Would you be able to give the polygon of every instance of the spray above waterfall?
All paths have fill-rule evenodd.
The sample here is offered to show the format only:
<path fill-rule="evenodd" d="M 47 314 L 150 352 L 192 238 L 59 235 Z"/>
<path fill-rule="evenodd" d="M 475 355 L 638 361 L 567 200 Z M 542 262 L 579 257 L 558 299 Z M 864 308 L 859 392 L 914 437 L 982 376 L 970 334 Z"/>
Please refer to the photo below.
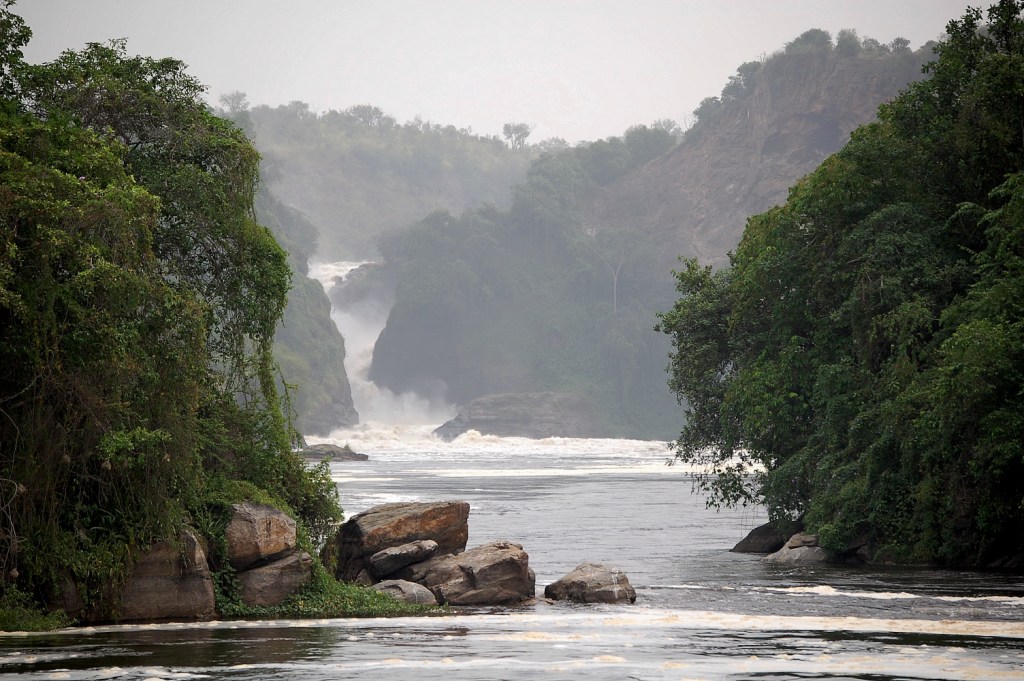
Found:
<path fill-rule="evenodd" d="M 410 426 L 425 425 L 435 426 L 453 417 L 458 410 L 444 398 L 444 386 L 440 385 L 429 394 L 410 392 L 396 393 L 371 382 L 368 378 L 375 343 L 386 324 L 391 305 L 390 301 L 373 298 L 367 298 L 338 309 L 332 305 L 331 317 L 345 340 L 346 352 L 345 367 L 352 390 L 353 402 L 363 424 Z M 355 270 L 368 262 L 309 263 L 309 276 L 322 284 L 328 295 L 335 286 L 343 285 L 346 278 Z"/>

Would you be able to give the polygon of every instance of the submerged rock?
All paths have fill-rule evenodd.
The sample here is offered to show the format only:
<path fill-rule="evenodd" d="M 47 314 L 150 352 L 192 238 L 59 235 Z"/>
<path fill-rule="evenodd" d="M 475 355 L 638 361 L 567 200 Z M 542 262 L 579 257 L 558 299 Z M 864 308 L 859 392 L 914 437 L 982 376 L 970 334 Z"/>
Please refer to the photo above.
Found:
<path fill-rule="evenodd" d="M 636 600 L 636 593 L 624 572 L 612 567 L 601 564 L 583 563 L 563 577 L 545 588 L 544 596 L 553 600 L 566 600 L 581 603 L 616 603 L 626 601 L 633 604 Z"/>

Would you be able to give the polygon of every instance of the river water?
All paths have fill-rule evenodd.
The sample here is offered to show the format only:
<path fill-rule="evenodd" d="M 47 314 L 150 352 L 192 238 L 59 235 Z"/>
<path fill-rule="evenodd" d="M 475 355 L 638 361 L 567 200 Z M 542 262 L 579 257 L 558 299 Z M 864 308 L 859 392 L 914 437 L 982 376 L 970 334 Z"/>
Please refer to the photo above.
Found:
<path fill-rule="evenodd" d="M 636 605 L 592 606 L 539 602 L 511 608 L 467 609 L 446 617 L 143 625 L 81 628 L 40 635 L 0 635 L 0 674 L 5 679 L 219 679 L 244 680 L 283 679 L 392 681 L 401 679 L 490 680 L 642 680 L 921 679 L 1024 680 L 1024 576 L 989 573 L 842 567 L 779 567 L 727 550 L 765 518 L 755 508 L 712 512 L 692 489 L 692 470 L 668 464 L 666 443 L 619 440 L 497 438 L 470 432 L 447 444 L 431 436 L 430 430 L 456 412 L 436 396 L 394 395 L 366 381 L 374 341 L 386 321 L 387 307 L 368 301 L 349 310 L 331 312 L 347 343 L 346 367 L 364 426 L 323 439 L 369 454 L 370 461 L 332 464 L 348 516 L 389 501 L 459 499 L 471 503 L 469 546 L 504 538 L 524 545 L 537 576 L 538 591 L 583 561 L 604 562 L 624 570 L 639 594 Z M 361 263 L 311 264 L 311 272 L 329 288 Z"/>
<path fill-rule="evenodd" d="M 469 546 L 504 538 L 524 544 L 537 575 L 538 591 L 582 561 L 607 562 L 624 570 L 639 593 L 635 605 L 585 606 L 539 602 L 512 608 L 471 609 L 447 617 L 94 627 L 47 634 L 0 637 L 0 673 L 6 679 L 447 679 L 451 680 L 520 679 L 967 679 L 990 680 L 1024 679 L 1024 583 L 1015 575 L 924 570 L 835 567 L 780 568 L 727 550 L 764 517 L 749 509 L 715 513 L 692 490 L 688 470 L 667 464 L 665 443 L 613 440 L 530 440 L 481 436 L 471 432 L 448 444 L 430 437 L 428 427 L 365 427 L 328 439 L 370 454 L 370 460 L 332 465 L 349 515 L 387 501 L 462 499 L 471 503 Z"/>

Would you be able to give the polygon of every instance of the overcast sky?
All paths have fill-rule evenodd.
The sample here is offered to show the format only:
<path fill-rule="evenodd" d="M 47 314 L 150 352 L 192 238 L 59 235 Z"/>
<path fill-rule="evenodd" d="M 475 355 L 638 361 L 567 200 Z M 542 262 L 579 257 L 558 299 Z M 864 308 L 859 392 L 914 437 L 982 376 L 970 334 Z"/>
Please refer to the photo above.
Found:
<path fill-rule="evenodd" d="M 962 16 L 968 0 L 20 0 L 14 8 L 35 32 L 25 56 L 34 63 L 52 59 L 62 50 L 115 38 L 127 38 L 130 53 L 156 57 L 172 56 L 189 64 L 190 73 L 208 86 L 210 102 L 233 89 L 246 92 L 251 103 L 276 105 L 300 99 L 319 112 L 367 103 L 379 106 L 402 123 L 417 116 L 432 122 L 472 128 L 477 134 L 499 134 L 504 122 L 525 122 L 535 127 L 531 142 L 555 136 L 574 142 L 621 134 L 628 126 L 667 117 L 681 122 L 706 96 L 717 95 L 738 65 L 774 52 L 809 28 L 821 28 L 833 34 L 846 27 L 884 43 L 905 36 L 914 48 L 940 37 L 948 20 Z"/>

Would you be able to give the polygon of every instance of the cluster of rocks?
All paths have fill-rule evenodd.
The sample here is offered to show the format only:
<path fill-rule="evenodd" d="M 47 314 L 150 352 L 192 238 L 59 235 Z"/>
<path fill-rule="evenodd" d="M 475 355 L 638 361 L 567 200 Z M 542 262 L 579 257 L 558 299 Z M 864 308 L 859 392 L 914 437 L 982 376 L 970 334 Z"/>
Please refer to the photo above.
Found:
<path fill-rule="evenodd" d="M 325 459 L 332 462 L 361 461 L 365 461 L 369 459 L 368 455 L 353 451 L 349 445 L 340 446 L 327 443 L 307 445 L 299 452 L 301 456 L 310 461 L 319 462 Z"/>
<path fill-rule="evenodd" d="M 869 557 L 867 538 L 860 537 L 848 543 L 840 553 L 830 553 L 820 546 L 818 535 L 803 532 L 800 524 L 796 525 L 798 531 L 790 535 L 784 533 L 771 522 L 755 528 L 731 550 L 735 552 L 765 554 L 763 561 L 784 565 L 811 565 L 825 563 L 860 563 L 867 562 Z"/>
<path fill-rule="evenodd" d="M 334 566 L 338 579 L 364 584 L 410 602 L 472 606 L 517 604 L 535 598 L 537 577 L 529 565 L 529 556 L 520 544 L 507 541 L 495 541 L 467 550 L 469 505 L 462 501 L 394 503 L 377 506 L 355 516 L 342 525 L 334 539 L 326 545 L 323 557 L 325 564 Z M 637 595 L 623 572 L 598 565 L 584 564 L 544 590 L 548 598 L 581 602 L 634 602 Z"/>
<path fill-rule="evenodd" d="M 125 622 L 138 621 L 209 619 L 216 615 L 216 607 L 213 582 L 206 543 L 192 531 L 185 531 L 174 541 L 162 541 L 149 548 L 135 565 L 125 585 L 116 599 L 114 619 Z M 312 577 L 312 557 L 297 548 L 296 522 L 279 510 L 270 506 L 247 502 L 233 505 L 231 518 L 226 529 L 226 559 L 236 571 L 241 588 L 241 602 L 251 606 L 271 606 L 279 604 Z M 86 611 L 73 580 L 67 576 L 53 604 L 86 623 L 109 619 L 109 614 Z"/>

